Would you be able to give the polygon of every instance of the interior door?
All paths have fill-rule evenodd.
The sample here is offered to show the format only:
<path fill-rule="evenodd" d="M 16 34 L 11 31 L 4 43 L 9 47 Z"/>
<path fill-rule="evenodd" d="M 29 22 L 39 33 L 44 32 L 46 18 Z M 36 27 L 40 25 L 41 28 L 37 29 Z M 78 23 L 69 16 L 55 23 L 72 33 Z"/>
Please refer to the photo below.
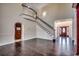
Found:
<path fill-rule="evenodd" d="M 21 39 L 22 33 L 22 27 L 21 23 L 16 23 L 15 26 L 15 38 L 16 40 Z"/>

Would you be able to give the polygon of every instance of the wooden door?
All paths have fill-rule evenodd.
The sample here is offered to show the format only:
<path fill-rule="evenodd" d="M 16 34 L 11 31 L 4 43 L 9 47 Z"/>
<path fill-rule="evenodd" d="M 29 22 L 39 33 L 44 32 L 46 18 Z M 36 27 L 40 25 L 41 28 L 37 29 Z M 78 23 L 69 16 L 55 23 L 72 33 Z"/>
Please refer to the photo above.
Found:
<path fill-rule="evenodd" d="M 22 27 L 21 23 L 16 23 L 15 26 L 15 38 L 16 40 L 21 39 L 22 33 Z"/>

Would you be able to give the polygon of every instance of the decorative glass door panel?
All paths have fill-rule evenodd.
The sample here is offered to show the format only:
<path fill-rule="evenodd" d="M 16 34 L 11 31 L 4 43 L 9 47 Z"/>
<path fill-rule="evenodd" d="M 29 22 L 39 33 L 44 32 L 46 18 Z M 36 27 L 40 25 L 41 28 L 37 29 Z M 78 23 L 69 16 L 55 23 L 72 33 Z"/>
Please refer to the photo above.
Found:
<path fill-rule="evenodd" d="M 61 26 L 63 27 L 59 27 L 58 31 L 59 29 L 59 36 L 61 36 L 65 37 L 69 36 L 68 33 L 68 26 Z"/>

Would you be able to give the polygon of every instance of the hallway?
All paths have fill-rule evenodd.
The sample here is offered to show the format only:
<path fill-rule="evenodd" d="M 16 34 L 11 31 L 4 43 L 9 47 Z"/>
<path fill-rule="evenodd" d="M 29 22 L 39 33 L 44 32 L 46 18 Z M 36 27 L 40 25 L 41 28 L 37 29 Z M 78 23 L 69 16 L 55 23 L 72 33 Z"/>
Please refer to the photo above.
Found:
<path fill-rule="evenodd" d="M 0 46 L 0 55 L 3 56 L 58 56 L 56 55 L 64 56 L 62 55 L 66 56 L 70 56 L 68 55 L 73 56 L 74 54 L 72 48 L 73 45 L 70 43 L 68 43 L 72 41 L 68 39 L 66 40 L 67 39 L 62 39 L 62 38 L 57 40 L 57 42 L 55 43 L 50 40 L 40 39 L 36 38 L 38 39 L 35 38 L 35 39 L 28 40 L 20 42 L 15 43 L 2 46 Z"/>

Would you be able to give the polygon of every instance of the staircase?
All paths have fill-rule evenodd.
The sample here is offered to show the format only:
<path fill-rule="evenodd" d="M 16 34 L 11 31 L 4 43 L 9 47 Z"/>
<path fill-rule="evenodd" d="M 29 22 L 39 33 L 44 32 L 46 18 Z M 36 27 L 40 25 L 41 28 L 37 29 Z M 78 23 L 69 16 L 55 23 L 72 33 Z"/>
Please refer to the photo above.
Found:
<path fill-rule="evenodd" d="M 22 13 L 21 16 L 23 16 L 23 17 L 25 20 L 28 20 L 33 22 L 40 26 L 40 28 L 42 28 L 45 32 L 48 33 L 48 34 L 52 39 L 54 41 L 55 40 L 55 30 L 54 27 L 52 27 L 51 25 L 47 23 L 47 22 L 40 18 L 38 15 L 37 11 L 35 11 L 34 9 L 26 5 L 26 4 L 23 3 L 22 6 L 23 8 L 26 8 L 26 10 L 30 10 L 30 12 L 29 13 Z M 67 36 L 67 37 L 59 36 L 56 38 L 56 45 L 57 45 L 57 48 L 60 51 L 57 53 L 58 55 L 73 55 L 74 53 L 73 53 L 73 49 L 72 48 L 73 48 L 72 40 L 70 39 L 70 37 Z M 65 53 L 65 54 L 62 53 Z M 61 40 L 61 39 L 63 39 Z M 64 52 L 64 51 L 66 51 Z M 30 13 L 30 14 L 29 14 Z M 59 47 L 59 48 L 58 48 Z"/>
<path fill-rule="evenodd" d="M 50 25 L 38 16 L 36 15 L 38 14 L 37 11 L 36 11 L 32 8 L 28 6 L 24 3 L 22 5 L 23 8 L 27 8 L 25 9 L 30 11 L 30 12 L 26 14 L 27 13 L 22 13 L 21 16 L 23 16 L 24 19 L 27 20 L 34 22 L 38 25 L 41 27 L 39 28 L 41 28 L 47 33 L 48 33 L 49 36 L 53 39 L 55 39 L 55 29 Z"/>

